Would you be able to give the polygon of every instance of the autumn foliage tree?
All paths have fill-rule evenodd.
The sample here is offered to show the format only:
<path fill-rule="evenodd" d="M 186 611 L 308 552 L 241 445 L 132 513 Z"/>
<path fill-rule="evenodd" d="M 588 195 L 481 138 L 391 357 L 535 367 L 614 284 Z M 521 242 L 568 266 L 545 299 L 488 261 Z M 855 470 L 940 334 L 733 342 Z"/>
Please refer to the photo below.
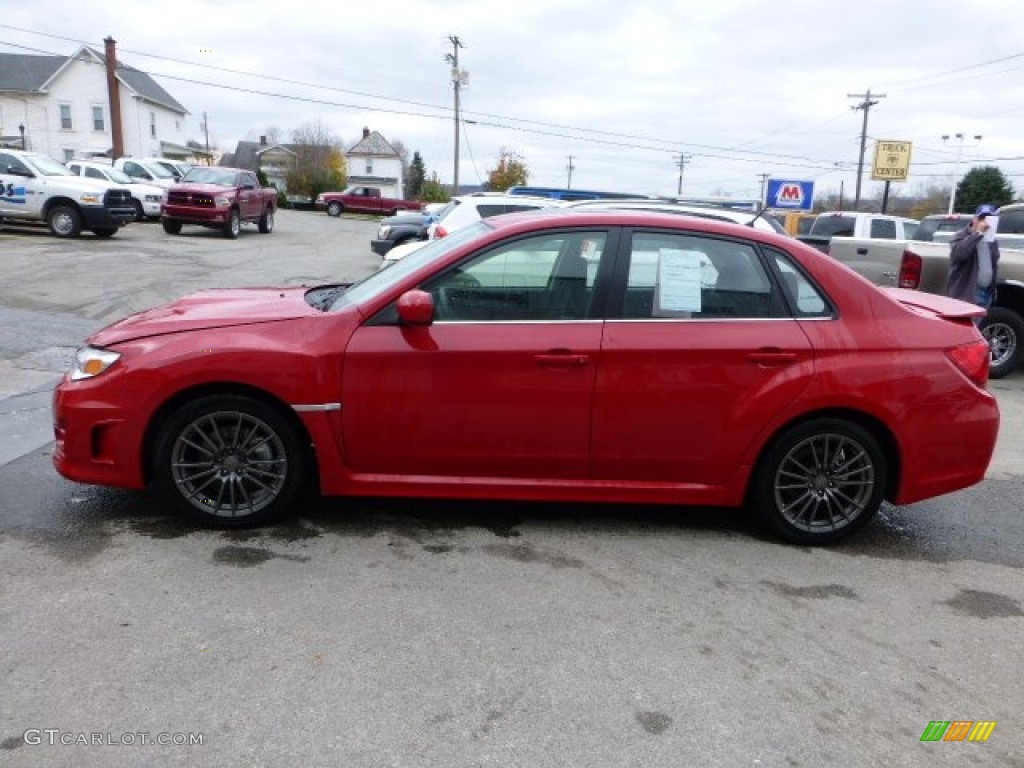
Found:
<path fill-rule="evenodd" d="M 319 120 L 302 125 L 294 131 L 292 148 L 295 153 L 295 164 L 287 179 L 288 191 L 293 194 L 314 198 L 322 192 L 340 190 L 344 189 L 347 179 L 347 170 L 341 143 Z"/>
<path fill-rule="evenodd" d="M 510 149 L 502 147 L 499 154 L 497 167 L 488 172 L 487 189 L 491 191 L 504 191 L 513 186 L 528 184 L 529 172 L 527 166 L 523 158 Z"/>

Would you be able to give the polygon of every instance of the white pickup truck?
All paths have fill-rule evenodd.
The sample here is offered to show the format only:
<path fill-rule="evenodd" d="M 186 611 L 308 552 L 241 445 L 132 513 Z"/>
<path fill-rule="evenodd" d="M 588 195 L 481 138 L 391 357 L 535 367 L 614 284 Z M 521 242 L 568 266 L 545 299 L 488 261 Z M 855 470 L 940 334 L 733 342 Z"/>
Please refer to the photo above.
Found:
<path fill-rule="evenodd" d="M 894 240 L 909 239 L 913 237 L 919 222 L 913 219 L 883 214 L 851 211 L 829 211 L 818 214 L 806 235 L 799 235 L 797 239 L 826 253 L 830 242 L 835 237 L 849 237 Z"/>
<path fill-rule="evenodd" d="M 925 242 L 913 240 L 882 240 L 870 238 L 833 237 L 828 250 L 829 256 L 843 263 L 877 285 L 915 289 L 937 294 L 945 294 L 949 267 L 950 246 L 948 242 Z M 999 225 L 1000 258 L 995 302 L 981 323 L 980 330 L 989 342 L 992 354 L 990 376 L 998 379 L 1015 370 L 1024 360 L 1024 250 L 1015 230 L 1019 221 L 1024 228 L 1024 204 L 1012 204 L 999 209 Z"/>
<path fill-rule="evenodd" d="M 0 148 L 0 220 L 16 221 L 21 220 L 45 222 L 54 236 L 64 238 L 77 237 L 84 227 L 99 237 L 110 237 L 124 224 L 133 220 L 135 213 L 130 192 L 125 188 L 103 181 L 76 176 L 60 163 L 46 156 Z"/>

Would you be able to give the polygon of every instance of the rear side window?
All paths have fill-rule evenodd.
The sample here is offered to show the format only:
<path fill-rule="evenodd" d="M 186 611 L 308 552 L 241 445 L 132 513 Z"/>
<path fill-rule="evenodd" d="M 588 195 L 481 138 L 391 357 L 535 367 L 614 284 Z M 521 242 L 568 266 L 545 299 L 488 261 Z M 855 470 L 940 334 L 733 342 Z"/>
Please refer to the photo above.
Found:
<path fill-rule="evenodd" d="M 1000 212 L 997 228 L 997 234 L 1024 234 L 1024 209 L 1018 209 Z"/>
<path fill-rule="evenodd" d="M 871 221 L 869 237 L 873 238 L 892 239 L 896 239 L 897 235 L 896 230 L 896 222 L 891 220 L 877 219 Z"/>
<path fill-rule="evenodd" d="M 773 248 L 764 248 L 777 270 L 788 302 L 794 310 L 793 314 L 799 318 L 826 318 L 834 316 L 834 310 L 825 296 L 787 254 Z"/>

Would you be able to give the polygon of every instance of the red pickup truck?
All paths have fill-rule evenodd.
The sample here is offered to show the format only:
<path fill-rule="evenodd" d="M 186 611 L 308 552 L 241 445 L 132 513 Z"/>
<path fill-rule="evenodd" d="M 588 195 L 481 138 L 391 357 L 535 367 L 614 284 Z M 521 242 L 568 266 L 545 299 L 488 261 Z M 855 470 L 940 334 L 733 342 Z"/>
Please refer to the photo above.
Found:
<path fill-rule="evenodd" d="M 220 229 L 226 238 L 238 238 L 242 222 L 257 223 L 260 232 L 266 234 L 272 232 L 277 201 L 277 190 L 271 187 L 261 188 L 255 173 L 243 169 L 198 166 L 191 169 L 181 181 L 169 188 L 161 219 L 164 231 L 170 234 L 179 234 L 183 224 L 193 224 Z"/>
<path fill-rule="evenodd" d="M 369 213 L 387 215 L 395 215 L 402 211 L 421 211 L 424 205 L 419 201 L 382 197 L 380 188 L 365 187 L 351 187 L 342 192 L 328 192 L 320 194 L 316 199 L 315 206 L 317 210 L 325 210 L 329 216 L 338 216 L 344 211 L 356 213 Z"/>

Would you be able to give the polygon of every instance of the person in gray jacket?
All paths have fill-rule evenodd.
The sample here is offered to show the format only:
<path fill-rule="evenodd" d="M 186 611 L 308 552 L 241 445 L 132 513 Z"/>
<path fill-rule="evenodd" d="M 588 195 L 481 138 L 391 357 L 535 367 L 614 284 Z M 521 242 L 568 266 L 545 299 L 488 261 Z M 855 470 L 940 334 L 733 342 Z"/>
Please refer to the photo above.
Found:
<path fill-rule="evenodd" d="M 950 266 L 947 284 L 947 295 L 986 308 L 990 307 L 995 298 L 999 253 L 998 242 L 986 240 L 985 235 L 989 228 L 988 216 L 996 215 L 998 209 L 993 205 L 985 204 L 978 207 L 976 214 L 969 226 L 957 232 L 950 241 Z"/>

